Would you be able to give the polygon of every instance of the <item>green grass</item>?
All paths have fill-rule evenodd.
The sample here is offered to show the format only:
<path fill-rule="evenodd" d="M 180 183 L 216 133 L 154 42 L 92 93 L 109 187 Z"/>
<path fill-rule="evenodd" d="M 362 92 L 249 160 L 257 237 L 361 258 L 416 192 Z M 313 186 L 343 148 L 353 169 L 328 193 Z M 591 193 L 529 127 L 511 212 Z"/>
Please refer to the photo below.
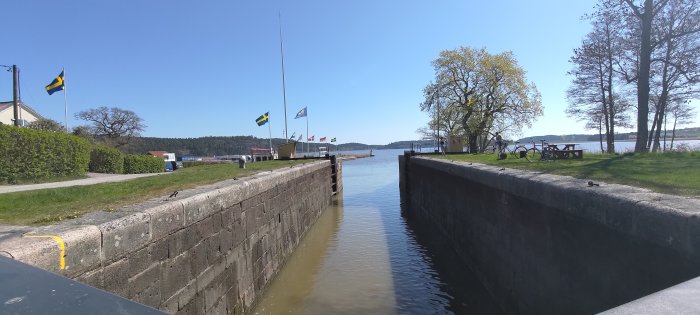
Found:
<path fill-rule="evenodd" d="M 646 188 L 663 193 L 686 196 L 700 197 L 700 152 L 671 152 L 673 153 L 611 155 L 607 154 L 585 154 L 581 160 L 565 160 L 529 162 L 525 159 L 516 159 L 509 154 L 506 160 L 498 160 L 496 154 L 469 154 L 432 156 L 449 160 L 473 162 L 561 175 L 610 183 L 615 183 Z"/>
<path fill-rule="evenodd" d="M 0 194 L 0 224 L 25 225 L 42 225 L 66 219 L 75 218 L 83 214 L 99 210 L 106 211 L 112 211 L 123 206 L 140 202 L 155 197 L 166 196 L 176 190 L 182 190 L 194 187 L 213 183 L 235 177 L 239 178 L 263 171 L 287 167 L 313 161 L 309 160 L 284 161 L 276 160 L 246 164 L 246 169 L 240 169 L 237 164 L 218 164 L 184 168 L 170 174 L 164 175 L 140 178 L 122 182 L 98 184 L 89 186 L 79 186 Z"/>

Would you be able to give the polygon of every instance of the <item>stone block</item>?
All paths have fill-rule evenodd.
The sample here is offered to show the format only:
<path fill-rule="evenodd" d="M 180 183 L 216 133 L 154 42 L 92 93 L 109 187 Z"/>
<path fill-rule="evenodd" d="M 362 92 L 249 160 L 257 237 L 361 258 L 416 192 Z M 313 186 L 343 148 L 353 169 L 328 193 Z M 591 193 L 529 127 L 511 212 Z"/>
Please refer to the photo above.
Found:
<path fill-rule="evenodd" d="M 183 306 L 181 310 L 177 314 L 198 315 L 205 314 L 204 301 L 203 297 L 203 293 L 197 293 L 190 301 L 190 302 Z"/>
<path fill-rule="evenodd" d="M 146 246 L 150 240 L 150 216 L 144 213 L 134 213 L 127 216 L 108 222 L 99 225 L 99 228 L 102 233 L 102 260 L 108 262 L 125 256 L 127 253 L 135 248 L 140 248 Z"/>
<path fill-rule="evenodd" d="M 207 259 L 210 263 L 219 259 L 222 255 L 221 240 L 220 233 L 212 235 L 206 239 L 207 247 Z"/>
<path fill-rule="evenodd" d="M 219 232 L 223 227 L 222 212 L 218 212 L 220 213 L 216 213 L 211 216 L 212 230 L 212 234 L 215 234 Z"/>
<path fill-rule="evenodd" d="M 90 271 L 84 273 L 76 278 L 74 279 L 77 281 L 97 288 L 104 289 L 103 272 L 103 268 L 100 268 Z"/>
<path fill-rule="evenodd" d="M 110 264 L 104 267 L 103 272 L 104 289 L 115 294 L 119 295 L 123 297 L 128 297 L 128 279 L 129 264 L 127 259 L 121 259 Z"/>
<path fill-rule="evenodd" d="M 251 209 L 247 211 L 242 212 L 242 221 L 244 222 L 245 226 L 245 235 L 248 236 L 256 232 L 257 228 L 256 223 L 256 218 L 255 211 Z"/>
<path fill-rule="evenodd" d="M 161 297 L 166 300 L 170 299 L 173 295 L 184 287 L 190 281 L 195 278 L 194 277 L 191 270 L 192 258 L 188 251 L 181 254 L 163 264 L 161 279 Z"/>
<path fill-rule="evenodd" d="M 150 287 L 155 287 L 155 290 L 150 290 L 149 294 L 158 293 L 158 302 L 160 302 L 160 279 L 162 271 L 161 270 L 161 263 L 154 263 L 146 269 L 140 273 L 135 275 L 128 279 L 128 288 L 129 292 L 128 296 L 133 297 L 141 293 L 146 290 Z"/>
<path fill-rule="evenodd" d="M 151 230 L 153 239 L 160 239 L 184 227 L 184 206 L 182 202 L 178 201 L 174 201 L 152 208 L 146 210 L 145 213 L 151 216 Z"/>
<path fill-rule="evenodd" d="M 148 248 L 150 255 L 150 263 L 156 262 L 160 262 L 165 260 L 169 258 L 170 237 L 166 237 L 150 244 L 149 244 Z M 174 254 L 176 255 L 180 253 Z"/>
<path fill-rule="evenodd" d="M 138 293 L 131 298 L 132 300 L 145 305 L 150 306 L 154 308 L 160 308 L 160 302 L 161 298 L 158 284 L 153 286 L 150 286 L 141 292 Z"/>
<path fill-rule="evenodd" d="M 205 314 L 227 314 L 227 310 L 229 309 L 226 298 L 221 297 L 216 304 L 206 310 Z"/>
<path fill-rule="evenodd" d="M 85 272 L 96 268 L 100 266 L 100 249 L 102 245 L 102 236 L 99 230 L 96 226 L 72 226 L 67 230 L 58 234 L 63 238 L 65 249 L 65 268 L 62 273 L 68 277 L 74 277 Z"/>
<path fill-rule="evenodd" d="M 185 218 L 184 225 L 188 226 L 205 218 L 210 216 L 215 213 L 220 211 L 223 209 L 218 197 L 218 191 L 213 191 L 211 192 L 204 192 L 182 200 L 184 208 L 184 214 Z"/>
<path fill-rule="evenodd" d="M 195 228 L 190 226 L 190 228 L 176 232 L 167 237 L 168 249 L 168 258 L 173 258 L 177 256 L 190 249 L 195 244 L 190 244 L 189 240 L 192 239 L 187 237 L 187 232 L 191 232 Z"/>
<path fill-rule="evenodd" d="M 127 258 L 129 263 L 129 270 L 126 276 L 130 278 L 131 277 L 142 272 L 148 268 L 151 264 L 150 254 L 148 246 L 143 248 L 136 250 L 127 254 Z"/>
<path fill-rule="evenodd" d="M 173 314 L 177 313 L 180 308 L 179 305 L 179 300 L 177 295 L 175 296 L 170 297 L 167 299 L 163 296 L 163 292 L 161 292 L 161 302 L 158 308 L 163 311 L 169 314 Z"/>
<path fill-rule="evenodd" d="M 197 279 L 194 278 L 182 289 L 176 294 L 178 298 L 178 304 L 181 307 L 190 303 L 191 302 L 196 300 L 196 296 L 198 293 L 197 283 Z"/>
<path fill-rule="evenodd" d="M 73 278 L 89 270 L 93 270 L 100 266 L 100 256 L 101 236 L 100 231 L 93 225 L 74 225 L 70 226 L 62 225 L 55 225 L 41 228 L 15 230 L 5 233 L 0 241 L 0 251 L 7 256 L 40 268 Z M 61 266 L 61 255 L 60 242 L 64 244 L 63 259 L 63 270 Z"/>
<path fill-rule="evenodd" d="M 219 235 L 221 253 L 225 255 L 225 254 L 233 248 L 234 238 L 233 231 L 228 229 L 222 229 Z"/>
<path fill-rule="evenodd" d="M 191 274 L 196 277 L 197 276 L 208 267 L 207 261 L 207 257 L 208 245 L 206 241 L 202 241 L 196 245 L 191 249 L 188 252 L 192 258 L 191 259 L 191 267 L 190 265 Z"/>
<path fill-rule="evenodd" d="M 196 223 L 196 227 L 195 234 L 190 236 L 195 238 L 195 242 L 199 242 L 209 237 L 214 234 L 212 221 L 213 223 L 212 217 L 208 217 Z"/>

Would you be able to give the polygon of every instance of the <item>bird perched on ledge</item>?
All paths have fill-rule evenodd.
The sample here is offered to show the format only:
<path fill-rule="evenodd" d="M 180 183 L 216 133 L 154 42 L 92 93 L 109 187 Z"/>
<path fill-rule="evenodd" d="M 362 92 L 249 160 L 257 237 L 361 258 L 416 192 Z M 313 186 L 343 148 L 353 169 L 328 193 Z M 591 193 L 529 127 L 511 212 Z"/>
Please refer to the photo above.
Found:
<path fill-rule="evenodd" d="M 168 199 L 174 198 L 178 195 L 179 191 L 174 191 L 171 195 L 164 200 L 165 201 L 170 200 Z"/>
<path fill-rule="evenodd" d="M 591 187 L 596 186 L 600 186 L 599 184 L 595 183 L 592 181 L 588 181 L 588 186 Z"/>

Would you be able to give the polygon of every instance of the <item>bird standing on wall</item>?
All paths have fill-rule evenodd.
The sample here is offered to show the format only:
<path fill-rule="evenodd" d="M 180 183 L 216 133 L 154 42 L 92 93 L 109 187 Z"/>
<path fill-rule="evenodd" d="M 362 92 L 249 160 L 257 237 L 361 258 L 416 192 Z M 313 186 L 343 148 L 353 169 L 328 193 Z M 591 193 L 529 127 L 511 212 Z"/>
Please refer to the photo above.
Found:
<path fill-rule="evenodd" d="M 168 199 L 174 198 L 178 195 L 179 191 L 174 191 L 169 197 L 165 199 L 165 201 L 170 200 Z"/>

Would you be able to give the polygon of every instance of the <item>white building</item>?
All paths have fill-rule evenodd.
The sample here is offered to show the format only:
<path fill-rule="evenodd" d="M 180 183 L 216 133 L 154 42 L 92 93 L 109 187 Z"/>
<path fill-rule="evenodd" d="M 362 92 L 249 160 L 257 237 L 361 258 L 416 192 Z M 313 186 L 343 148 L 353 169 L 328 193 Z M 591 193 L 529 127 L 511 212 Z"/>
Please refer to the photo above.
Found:
<path fill-rule="evenodd" d="M 18 116 L 20 121 L 20 125 L 23 126 L 29 123 L 43 118 L 40 114 L 33 109 L 27 105 L 20 101 L 19 104 L 19 111 Z M 7 125 L 14 125 L 14 115 L 13 102 L 11 101 L 9 102 L 0 102 L 0 123 Z"/>

